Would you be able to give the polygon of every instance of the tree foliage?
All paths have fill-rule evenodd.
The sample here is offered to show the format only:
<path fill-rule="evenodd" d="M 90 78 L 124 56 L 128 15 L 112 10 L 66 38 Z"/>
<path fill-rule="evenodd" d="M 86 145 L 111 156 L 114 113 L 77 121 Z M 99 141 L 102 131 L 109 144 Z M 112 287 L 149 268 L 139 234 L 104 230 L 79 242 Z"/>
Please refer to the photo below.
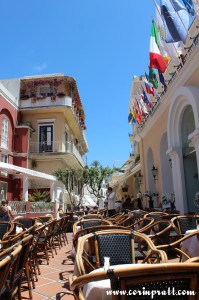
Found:
<path fill-rule="evenodd" d="M 89 192 L 94 195 L 97 199 L 100 197 L 100 192 L 103 181 L 108 177 L 112 175 L 115 170 L 108 167 L 103 167 L 98 161 L 94 161 L 91 165 L 90 167 L 86 165 L 83 169 L 73 170 L 75 169 L 59 169 L 54 172 L 53 175 L 57 177 L 58 180 L 62 182 L 65 186 L 68 192 L 71 203 L 73 206 L 77 206 L 81 205 L 83 196 L 84 196 L 84 187 L 87 186 Z M 79 201 L 77 204 L 74 198 L 74 195 L 79 195 Z"/>
<path fill-rule="evenodd" d="M 100 198 L 100 191 L 104 180 L 112 175 L 115 171 L 115 169 L 112 169 L 107 166 L 108 167 L 103 167 L 98 161 L 94 161 L 91 165 L 91 167 L 87 167 L 87 173 L 88 171 L 87 178 L 87 183 L 89 192 L 95 196 L 96 198 Z"/>

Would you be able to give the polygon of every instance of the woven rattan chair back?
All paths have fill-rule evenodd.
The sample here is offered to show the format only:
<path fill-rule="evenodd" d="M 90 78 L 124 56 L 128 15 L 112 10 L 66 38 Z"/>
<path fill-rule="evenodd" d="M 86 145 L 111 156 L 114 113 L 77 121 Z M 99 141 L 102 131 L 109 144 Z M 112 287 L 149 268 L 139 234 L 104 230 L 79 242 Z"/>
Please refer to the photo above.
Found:
<path fill-rule="evenodd" d="M 16 221 L 19 223 L 23 225 L 25 225 L 23 226 L 27 229 L 35 225 L 36 223 L 36 219 L 32 218 L 20 218 Z"/>
<path fill-rule="evenodd" d="M 166 264 L 165 268 L 159 265 L 154 265 L 150 267 L 140 267 L 140 272 L 138 268 L 138 270 L 129 270 L 129 273 L 124 269 L 115 273 L 114 271 L 108 272 L 108 276 L 111 281 L 111 290 L 121 289 L 127 293 L 127 296 L 130 291 L 147 291 L 148 293 L 137 294 L 133 295 L 133 300 L 138 300 L 143 299 L 150 300 L 152 295 L 156 291 L 158 300 L 164 299 L 165 300 L 169 300 L 173 299 L 178 300 L 184 300 L 191 299 L 198 300 L 199 284 L 199 264 L 195 264 L 195 267 L 190 264 L 182 266 L 176 264 L 172 266 L 172 264 Z M 188 297 L 186 293 L 180 293 L 183 291 L 192 291 L 193 296 L 195 292 L 195 296 Z M 174 287 L 175 292 L 171 295 L 172 294 L 167 291 L 171 291 L 171 287 Z M 120 299 L 120 296 L 113 299 Z M 125 297 L 121 299 L 130 299 Z"/>
<path fill-rule="evenodd" d="M 5 221 L 0 221 L 0 240 L 2 240 L 8 235 L 11 230 L 11 224 L 9 222 Z"/>
<path fill-rule="evenodd" d="M 2 253 L 1 254 L 1 258 L 7 251 L 8 253 L 9 249 L 12 249 L 12 251 L 10 255 L 11 259 L 11 263 L 10 267 L 8 280 L 6 282 L 6 286 L 3 291 L 1 299 L 14 299 L 14 297 L 17 293 L 19 296 L 20 292 L 19 289 L 19 285 L 15 284 L 15 279 L 17 275 L 17 271 L 19 267 L 22 253 L 22 245 L 18 244 L 19 245 L 14 245 L 14 246 L 7 249 Z"/>
<path fill-rule="evenodd" d="M 38 221 L 40 221 L 42 223 L 46 223 L 50 221 L 51 219 L 52 221 L 52 217 L 50 216 L 40 216 L 39 218 L 38 216 Z"/>
<path fill-rule="evenodd" d="M 177 228 L 178 228 L 179 232 L 181 235 L 182 237 L 186 232 L 187 230 L 196 229 L 197 229 L 197 220 L 199 220 L 199 217 L 197 216 L 177 216 L 172 219 L 172 221 Z"/>
<path fill-rule="evenodd" d="M 133 234 L 116 234 L 111 234 L 95 235 L 96 255 L 96 261 L 97 267 L 102 267 L 104 264 L 104 257 L 109 257 L 110 259 L 110 264 L 112 265 L 123 264 L 128 264 L 133 263 L 134 259 L 134 247 L 133 249 L 132 245 L 134 242 L 133 238 Z"/>
<path fill-rule="evenodd" d="M 10 256 L 6 256 L 3 258 L 1 258 L 0 265 L 0 298 L 3 298 L 2 295 L 5 291 L 5 284 L 8 278 L 10 272 L 10 268 L 12 263 L 12 259 L 11 255 L 12 249 L 10 249 L 10 250 L 7 254 Z"/>

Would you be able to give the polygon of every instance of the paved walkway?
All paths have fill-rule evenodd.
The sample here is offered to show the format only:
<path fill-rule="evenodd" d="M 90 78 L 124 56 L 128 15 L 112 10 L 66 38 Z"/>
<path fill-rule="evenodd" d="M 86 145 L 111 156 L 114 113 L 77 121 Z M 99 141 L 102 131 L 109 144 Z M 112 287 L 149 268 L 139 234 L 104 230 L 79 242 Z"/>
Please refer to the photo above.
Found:
<path fill-rule="evenodd" d="M 74 296 L 73 296 L 71 291 L 69 291 L 68 280 L 69 275 L 73 274 L 74 265 L 71 259 L 70 255 L 70 251 L 72 248 L 72 233 L 67 233 L 69 243 L 65 247 L 64 245 L 61 249 L 57 249 L 58 254 L 53 257 L 55 258 L 51 258 L 48 266 L 45 260 L 42 260 L 42 264 L 40 266 L 41 271 L 41 275 L 38 275 L 38 282 L 35 283 L 36 287 L 33 291 L 33 300 L 53 299 L 60 300 L 74 300 Z M 22 291 L 22 300 L 30 299 L 28 291 Z"/>

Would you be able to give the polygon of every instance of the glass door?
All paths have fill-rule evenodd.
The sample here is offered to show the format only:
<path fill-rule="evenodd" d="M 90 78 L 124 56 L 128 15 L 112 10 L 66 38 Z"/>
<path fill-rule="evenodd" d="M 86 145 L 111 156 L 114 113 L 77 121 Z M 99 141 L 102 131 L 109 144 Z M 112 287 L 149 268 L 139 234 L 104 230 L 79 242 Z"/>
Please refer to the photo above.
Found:
<path fill-rule="evenodd" d="M 52 152 L 53 150 L 53 125 L 43 125 L 41 126 L 40 127 L 39 144 L 39 152 Z"/>

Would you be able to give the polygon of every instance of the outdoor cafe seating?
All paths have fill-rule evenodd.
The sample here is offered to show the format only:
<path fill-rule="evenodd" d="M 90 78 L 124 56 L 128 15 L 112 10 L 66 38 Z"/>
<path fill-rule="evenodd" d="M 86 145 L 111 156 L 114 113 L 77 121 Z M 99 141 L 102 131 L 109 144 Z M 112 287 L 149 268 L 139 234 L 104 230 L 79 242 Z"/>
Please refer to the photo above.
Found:
<path fill-rule="evenodd" d="M 127 214 L 123 212 L 109 218 L 99 213 L 90 214 L 96 218 L 85 218 L 81 213 L 73 226 L 74 232 L 70 234 L 73 241 L 72 246 L 74 250 L 74 272 L 69 278 L 71 291 L 77 299 L 104 299 L 106 291 L 112 291 L 116 289 L 129 290 L 133 288 L 157 289 L 161 286 L 169 287 L 175 281 L 178 289 L 182 288 L 187 289 L 191 286 L 196 292 L 198 288 L 199 258 L 199 232 L 197 228 L 198 218 L 194 216 L 195 220 L 188 217 L 189 226 L 185 230 L 179 227 L 179 219 L 185 220 L 185 216 L 178 215 L 171 219 L 159 217 L 155 214 L 146 215 L 136 210 L 136 218 L 133 211 Z M 61 219 L 49 218 L 42 222 L 37 218 L 19 218 L 9 222 L 0 222 L 1 239 L 0 244 L 0 277 L 4 283 L 0 283 L 0 300 L 4 296 L 13 297 L 9 299 L 21 299 L 22 283 L 26 286 L 29 295 L 29 299 L 33 299 L 33 291 L 41 274 L 40 259 L 48 266 L 52 258 L 56 256 L 61 248 L 65 247 L 68 242 L 67 233 L 70 216 L 65 215 Z M 6 258 L 11 253 L 16 253 L 16 258 L 12 262 Z M 120 299 L 118 295 L 109 295 L 106 299 Z M 10 287 L 5 284 L 6 280 L 10 282 Z M 17 260 L 20 261 L 20 268 L 17 267 Z M 170 234 L 175 231 L 175 235 Z M 4 277 L 2 274 L 4 269 Z"/>

